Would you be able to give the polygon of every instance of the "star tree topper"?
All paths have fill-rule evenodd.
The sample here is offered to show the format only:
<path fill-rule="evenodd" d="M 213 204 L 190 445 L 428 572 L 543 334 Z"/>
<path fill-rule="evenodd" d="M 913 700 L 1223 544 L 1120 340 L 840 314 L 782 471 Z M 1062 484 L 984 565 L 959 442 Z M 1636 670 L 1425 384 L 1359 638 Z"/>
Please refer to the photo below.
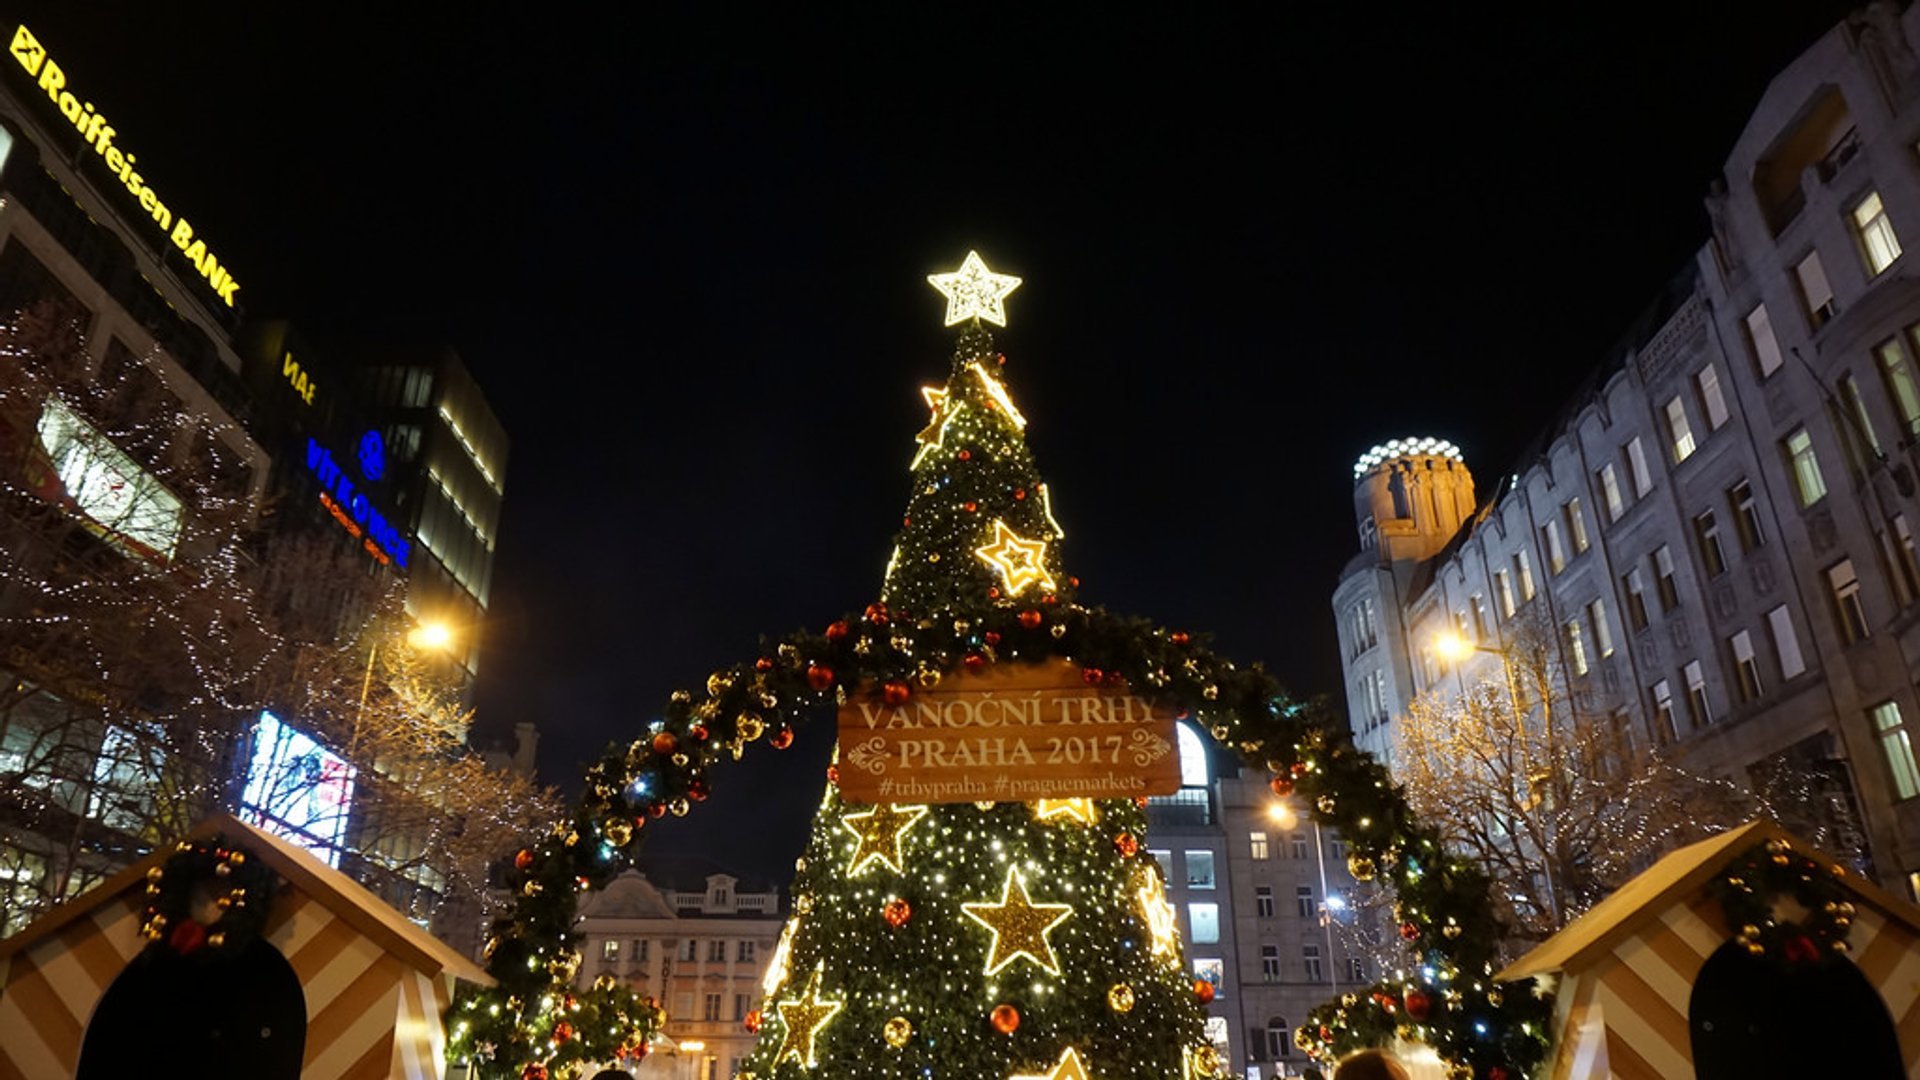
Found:
<path fill-rule="evenodd" d="M 1017 868 L 1009 868 L 1000 903 L 963 903 L 961 907 L 967 916 L 993 931 L 993 941 L 984 974 L 993 975 L 1017 958 L 1025 957 L 1051 974 L 1060 975 L 1060 967 L 1045 934 L 1072 914 L 1072 906 L 1064 904 L 1032 904 Z"/>
<path fill-rule="evenodd" d="M 897 873 L 905 873 L 900 856 L 901 842 L 906 831 L 929 811 L 927 806 L 920 806 L 880 804 L 865 812 L 845 814 L 841 824 L 858 838 L 858 844 L 848 868 L 848 875 L 856 875 L 876 860 L 890 867 Z"/>
<path fill-rule="evenodd" d="M 972 318 L 980 318 L 1001 326 L 1007 325 L 1003 299 L 1021 284 L 1022 279 L 1016 276 L 992 273 L 976 252 L 970 250 L 959 270 L 951 273 L 928 275 L 928 281 L 949 300 L 944 324 L 950 326 Z"/>
<path fill-rule="evenodd" d="M 811 975 L 800 1001 L 779 1001 L 777 1008 L 785 1030 L 775 1060 L 776 1065 L 791 1056 L 809 1068 L 815 1067 L 815 1039 L 819 1031 L 844 1005 L 844 1001 L 824 1001 L 819 999 L 818 992 L 824 966 Z"/>
<path fill-rule="evenodd" d="M 1047 1074 L 1025 1074 L 1012 1076 L 1009 1080 L 1092 1080 L 1075 1047 L 1066 1047 L 1059 1061 Z"/>

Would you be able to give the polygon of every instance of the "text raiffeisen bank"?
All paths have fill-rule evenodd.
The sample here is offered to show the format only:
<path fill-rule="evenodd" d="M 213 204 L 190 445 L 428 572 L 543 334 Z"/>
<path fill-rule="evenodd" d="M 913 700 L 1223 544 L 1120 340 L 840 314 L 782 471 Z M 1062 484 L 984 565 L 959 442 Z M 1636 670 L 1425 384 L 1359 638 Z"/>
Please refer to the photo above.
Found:
<path fill-rule="evenodd" d="M 150 218 L 195 267 L 227 307 L 236 307 L 235 295 L 241 286 L 195 233 L 187 219 L 174 214 L 136 168 L 136 156 L 113 143 L 117 131 L 94 105 L 69 90 L 66 71 L 48 55 L 47 49 L 23 23 L 14 32 L 9 53 L 94 151 Z"/>

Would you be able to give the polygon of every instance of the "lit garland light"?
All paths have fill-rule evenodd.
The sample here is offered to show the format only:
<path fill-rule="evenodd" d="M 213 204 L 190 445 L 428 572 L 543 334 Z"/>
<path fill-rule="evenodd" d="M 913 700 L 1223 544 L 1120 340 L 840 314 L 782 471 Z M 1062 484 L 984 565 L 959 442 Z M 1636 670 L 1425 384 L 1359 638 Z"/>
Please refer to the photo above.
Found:
<path fill-rule="evenodd" d="M 928 812 L 928 807 L 880 804 L 862 813 L 845 815 L 841 820 L 843 826 L 858 839 L 848 866 L 848 875 L 858 875 L 875 862 L 883 863 L 897 873 L 904 873 L 899 849 L 905 833 Z"/>
<path fill-rule="evenodd" d="M 949 273 L 928 275 L 927 280 L 949 300 L 944 324 L 950 326 L 972 319 L 981 319 L 1003 326 L 1007 325 L 1003 299 L 1021 284 L 1022 278 L 991 272 L 976 251 L 969 251 L 959 270 Z"/>
<path fill-rule="evenodd" d="M 1051 591 L 1056 583 L 1046 566 L 1047 542 L 1038 540 L 1026 540 L 1009 528 L 1003 520 L 995 519 L 993 523 L 994 541 L 975 549 L 975 554 L 998 572 L 1009 594 L 1016 597 L 1035 584 Z"/>
<path fill-rule="evenodd" d="M 960 904 L 964 914 L 992 931 L 992 940 L 984 974 L 993 975 L 1017 959 L 1025 958 L 1053 975 L 1060 975 L 1059 963 L 1046 934 L 1073 914 L 1073 906 L 1065 904 L 1036 904 L 1031 902 L 1026 885 L 1017 868 L 1009 868 L 999 903 L 976 902 Z"/>

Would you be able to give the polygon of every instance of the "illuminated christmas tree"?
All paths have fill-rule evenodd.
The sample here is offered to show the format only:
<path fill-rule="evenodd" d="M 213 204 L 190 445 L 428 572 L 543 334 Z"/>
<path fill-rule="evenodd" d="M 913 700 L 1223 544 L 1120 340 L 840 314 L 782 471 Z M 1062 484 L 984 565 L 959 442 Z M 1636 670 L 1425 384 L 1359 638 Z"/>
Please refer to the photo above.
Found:
<path fill-rule="evenodd" d="M 792 1076 L 1154 1079 L 1213 1074 L 1216 1060 L 1202 1040 L 1203 1008 L 1181 958 L 1178 935 L 1157 866 L 1140 846 L 1146 811 L 1131 799 L 887 805 L 846 802 L 830 784 L 793 886 L 794 912 L 767 978 L 760 1044 L 741 1070 L 766 1080 Z M 1026 422 L 1003 379 L 1004 360 L 980 321 L 1004 322 L 1003 298 L 1020 279 L 992 273 L 971 253 L 961 271 L 930 278 L 949 297 L 948 322 L 963 324 L 946 385 L 922 390 L 931 413 L 912 458 L 913 491 L 879 603 L 864 620 L 958 632 L 962 656 L 931 649 L 883 691 L 901 704 L 960 669 L 1016 661 L 1007 636 L 987 624 L 1010 610 L 1035 633 L 1070 601 L 1072 585 L 1057 554 L 1061 531 L 1023 435 Z M 888 633 L 887 648 L 905 657 L 923 650 Z"/>

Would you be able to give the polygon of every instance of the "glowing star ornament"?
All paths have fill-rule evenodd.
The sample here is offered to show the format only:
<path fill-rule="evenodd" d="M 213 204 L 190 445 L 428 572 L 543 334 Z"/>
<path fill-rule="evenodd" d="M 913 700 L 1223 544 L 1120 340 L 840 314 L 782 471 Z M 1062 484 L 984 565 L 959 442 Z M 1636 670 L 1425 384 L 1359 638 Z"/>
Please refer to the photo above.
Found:
<path fill-rule="evenodd" d="M 790 920 L 783 929 L 768 967 L 763 977 L 763 994 L 770 996 L 784 983 L 787 978 L 793 939 L 800 921 L 796 918 Z"/>
<path fill-rule="evenodd" d="M 928 386 L 920 388 L 931 412 L 929 424 L 916 435 L 917 450 L 910 466 L 917 469 L 926 457 L 943 446 L 946 429 L 958 410 L 948 405 L 948 389 Z"/>
<path fill-rule="evenodd" d="M 1090 799 L 1041 799 L 1035 804 L 1035 813 L 1038 820 L 1045 821 L 1056 818 L 1068 818 L 1085 825 L 1095 824 L 1098 816 L 1094 801 Z"/>
<path fill-rule="evenodd" d="M 951 273 L 928 275 L 927 281 L 947 298 L 948 302 L 945 324 L 949 326 L 974 318 L 983 319 L 1001 326 L 1007 325 L 1003 299 L 1021 284 L 1022 279 L 1016 276 L 997 274 L 990 271 L 977 252 L 970 251 L 959 270 Z"/>
<path fill-rule="evenodd" d="M 848 868 L 848 875 L 858 875 L 875 861 L 885 864 L 897 873 L 904 873 L 900 855 L 901 842 L 907 830 L 928 812 L 928 807 L 921 805 L 901 806 L 882 804 L 862 813 L 845 814 L 841 824 L 859 840 Z"/>
<path fill-rule="evenodd" d="M 1047 542 L 1040 540 L 1027 540 L 1019 536 L 1000 519 L 994 519 L 994 541 L 975 550 L 975 554 L 998 571 L 1009 596 L 1017 596 L 1036 583 L 1049 591 L 1057 586 L 1045 565 Z"/>
<path fill-rule="evenodd" d="M 1040 1074 L 1023 1074 L 1011 1076 L 1008 1080 L 1093 1080 L 1076 1048 L 1067 1047 L 1059 1060 L 1048 1073 Z"/>
<path fill-rule="evenodd" d="M 1177 911 L 1165 898 L 1164 891 L 1152 873 L 1142 873 L 1140 885 L 1136 892 L 1142 915 L 1151 935 L 1153 953 L 1177 963 L 1179 956 L 1179 941 L 1177 925 Z"/>
<path fill-rule="evenodd" d="M 818 997 L 820 982 L 824 968 L 823 964 L 810 977 L 800 1000 L 779 1002 L 777 1007 L 784 1029 L 781 1043 L 774 1059 L 776 1066 L 791 1056 L 809 1069 L 816 1065 L 815 1040 L 821 1028 L 844 1007 L 844 1001 L 825 1001 Z"/>
<path fill-rule="evenodd" d="M 993 931 L 993 939 L 984 974 L 994 975 L 1016 959 L 1024 957 L 1051 974 L 1060 975 L 1060 967 L 1045 934 L 1072 915 L 1073 908 L 1065 904 L 1035 904 L 1031 902 L 1024 882 L 1017 868 L 1009 868 L 1000 903 L 962 903 L 963 914 Z"/>

